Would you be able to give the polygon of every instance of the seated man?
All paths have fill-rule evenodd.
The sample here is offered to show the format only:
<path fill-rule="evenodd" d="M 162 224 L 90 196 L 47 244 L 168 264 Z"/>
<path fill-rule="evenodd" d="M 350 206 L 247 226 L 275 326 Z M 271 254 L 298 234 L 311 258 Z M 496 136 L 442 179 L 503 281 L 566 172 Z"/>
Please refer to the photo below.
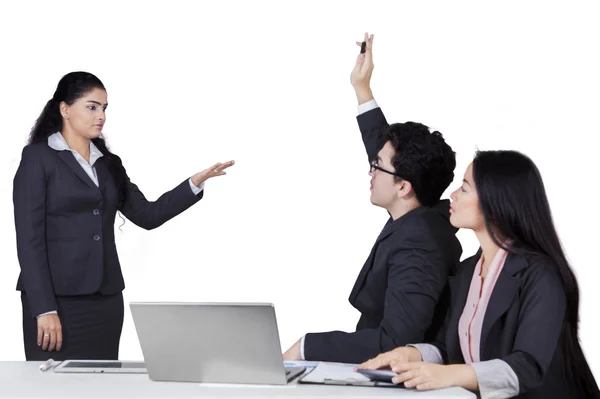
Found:
<path fill-rule="evenodd" d="M 387 210 L 390 217 L 376 241 L 357 279 L 349 298 L 350 303 L 362 313 L 355 332 L 349 333 L 338 331 L 306 334 L 283 355 L 285 360 L 308 360 L 353 363 L 360 363 L 399 346 L 432 338 L 441 326 L 448 306 L 446 284 L 448 276 L 459 263 L 462 249 L 455 235 L 457 230 L 449 223 L 449 201 L 439 199 L 454 178 L 455 154 L 439 132 L 430 132 L 428 127 L 414 122 L 387 124 L 385 117 L 373 98 L 370 87 L 370 78 L 373 69 L 372 56 L 372 37 L 365 36 L 366 53 L 359 56 L 351 77 L 359 103 L 358 123 L 370 163 L 371 189 L 371 203 Z"/>

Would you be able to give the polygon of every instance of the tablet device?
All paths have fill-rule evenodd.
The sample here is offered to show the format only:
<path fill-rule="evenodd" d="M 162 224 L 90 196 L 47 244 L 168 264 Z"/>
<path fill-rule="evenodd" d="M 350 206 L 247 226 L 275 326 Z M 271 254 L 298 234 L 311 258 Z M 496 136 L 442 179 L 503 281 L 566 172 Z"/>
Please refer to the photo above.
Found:
<path fill-rule="evenodd" d="M 373 370 L 358 368 L 356 371 L 361 374 L 368 378 L 372 381 L 392 383 L 392 378 L 398 375 L 396 372 L 389 370 Z"/>
<path fill-rule="evenodd" d="M 54 372 L 61 373 L 141 373 L 147 373 L 146 367 L 144 362 L 136 361 L 95 360 L 65 360 L 53 369 Z"/>

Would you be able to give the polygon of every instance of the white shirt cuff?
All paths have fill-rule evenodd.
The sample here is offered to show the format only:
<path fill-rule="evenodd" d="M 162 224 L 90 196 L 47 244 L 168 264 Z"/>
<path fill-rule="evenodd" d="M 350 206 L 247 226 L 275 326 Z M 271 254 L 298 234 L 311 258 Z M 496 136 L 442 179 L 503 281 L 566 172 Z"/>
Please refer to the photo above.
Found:
<path fill-rule="evenodd" d="M 43 313 L 37 316 L 38 317 L 51 314 L 57 314 L 57 312 L 55 309 L 54 311 L 50 311 L 45 313 Z"/>
<path fill-rule="evenodd" d="M 487 399 L 502 399 L 516 397 L 519 393 L 519 381 L 517 376 L 511 367 L 505 361 L 498 359 L 474 363 L 470 363 L 474 370 L 476 375 L 481 397 Z"/>
<path fill-rule="evenodd" d="M 202 182 L 199 187 L 195 186 L 193 183 L 191 177 L 189 180 L 190 187 L 194 195 L 198 195 L 204 188 L 204 183 L 206 182 Z"/>
<path fill-rule="evenodd" d="M 359 104 L 358 107 L 358 115 L 360 115 L 376 108 L 378 108 L 378 105 L 374 98 L 372 100 L 365 102 L 367 103 Z"/>
<path fill-rule="evenodd" d="M 300 350 L 301 356 L 301 360 L 305 360 L 304 352 L 304 348 L 305 340 L 306 335 L 304 335 L 301 339 L 301 345 Z"/>

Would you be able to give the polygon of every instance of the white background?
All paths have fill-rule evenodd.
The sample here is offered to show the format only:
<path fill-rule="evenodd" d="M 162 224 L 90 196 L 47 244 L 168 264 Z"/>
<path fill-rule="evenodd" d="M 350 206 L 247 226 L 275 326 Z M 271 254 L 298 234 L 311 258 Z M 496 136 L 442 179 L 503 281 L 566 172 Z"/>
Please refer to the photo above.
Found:
<path fill-rule="evenodd" d="M 146 232 L 127 220 L 116 238 L 127 286 L 125 301 L 266 301 L 275 303 L 283 351 L 306 331 L 353 330 L 359 314 L 347 303 L 349 292 L 388 214 L 369 203 L 368 165 L 355 119 L 357 104 L 349 78 L 364 30 L 375 33 L 373 90 L 390 123 L 415 119 L 440 130 L 458 155 L 455 190 L 476 149 L 517 149 L 531 156 L 542 172 L 561 239 L 581 285 L 581 340 L 593 370 L 600 371 L 600 325 L 593 307 L 600 298 L 597 231 L 600 220 L 597 203 L 599 79 L 598 41 L 600 29 L 593 3 L 478 2 L 300 2 L 221 1 L 2 2 L 0 6 L 0 117 L 2 137 L 0 165 L 0 302 L 2 316 L 0 360 L 23 360 L 20 298 L 15 288 L 19 267 L 16 255 L 11 184 L 28 132 L 63 75 L 76 69 L 94 73 L 106 84 L 110 106 L 104 132 L 112 149 L 122 157 L 128 173 L 150 200 L 215 162 L 236 159 L 229 175 L 208 181 L 204 200 L 157 230 Z M 127 306 L 119 358 L 143 358 Z M 477 243 L 471 231 L 460 231 L 465 257 L 476 252 Z"/>

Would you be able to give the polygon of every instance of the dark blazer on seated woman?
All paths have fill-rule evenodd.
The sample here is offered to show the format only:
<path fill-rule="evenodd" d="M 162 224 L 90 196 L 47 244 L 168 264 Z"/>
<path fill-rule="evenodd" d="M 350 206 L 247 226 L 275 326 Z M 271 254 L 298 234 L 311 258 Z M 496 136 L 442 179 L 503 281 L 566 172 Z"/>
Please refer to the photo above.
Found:
<path fill-rule="evenodd" d="M 513 254 L 509 253 L 499 274 L 485 312 L 479 346 L 479 362 L 491 361 L 486 365 L 479 363 L 478 377 L 492 384 L 495 379 L 505 379 L 510 372 L 508 368 L 496 367 L 492 362 L 504 361 L 514 373 L 512 388 L 523 394 L 520 398 L 579 398 L 576 390 L 577 382 L 569 378 L 564 369 L 566 359 L 563 352 L 563 324 L 565 319 L 566 299 L 558 269 L 546 256 L 533 253 Z M 473 277 L 478 278 L 476 267 L 480 257 L 476 255 L 461 262 L 459 274 L 449 278 L 450 296 L 450 313 L 444 331 L 433 344 L 439 351 L 439 355 L 427 349 L 427 345 L 416 345 L 422 353 L 424 361 L 448 364 L 466 364 L 458 332 L 461 317 L 465 311 Z"/>
<path fill-rule="evenodd" d="M 433 342 L 408 345 L 380 355 L 361 366 L 369 368 L 391 367 L 398 375 L 393 378 L 394 383 L 403 383 L 407 388 L 432 389 L 456 386 L 479 391 L 482 398 L 517 398 L 528 399 L 557 398 L 600 398 L 600 391 L 588 365 L 578 338 L 579 310 L 579 290 L 576 277 L 566 258 L 552 220 L 550 209 L 539 170 L 530 158 L 517 151 L 479 151 L 465 173 L 462 185 L 451 194 L 451 223 L 456 227 L 473 230 L 482 249 L 474 256 L 461 262 L 456 274 L 449 278 L 450 307 L 443 327 Z"/>

